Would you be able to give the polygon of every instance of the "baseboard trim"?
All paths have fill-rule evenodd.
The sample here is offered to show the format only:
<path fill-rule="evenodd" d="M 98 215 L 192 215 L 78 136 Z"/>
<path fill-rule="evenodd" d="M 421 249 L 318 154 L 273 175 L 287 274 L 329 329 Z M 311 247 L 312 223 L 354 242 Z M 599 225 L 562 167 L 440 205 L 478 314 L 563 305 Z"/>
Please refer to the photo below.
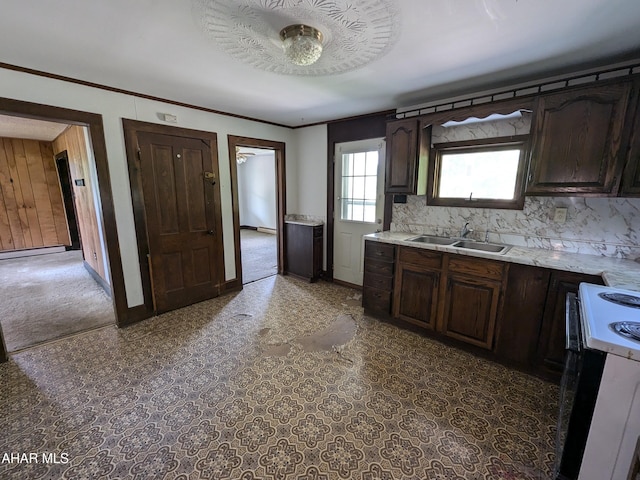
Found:
<path fill-rule="evenodd" d="M 133 307 L 129 307 L 126 312 L 126 318 L 122 319 L 118 324 L 120 328 L 129 326 L 152 317 L 154 316 L 154 312 L 150 310 L 143 304 Z"/>
<path fill-rule="evenodd" d="M 26 257 L 31 256 L 44 255 L 56 253 L 61 253 L 65 252 L 65 246 L 52 246 L 50 247 L 43 247 L 31 249 L 9 250 L 0 252 L 0 260 L 6 259 Z"/>
<path fill-rule="evenodd" d="M 363 287 L 358 285 L 347 282 L 333 278 L 332 282 L 342 286 L 360 291 L 362 291 Z"/>
<path fill-rule="evenodd" d="M 236 279 L 226 281 L 222 284 L 221 289 L 221 294 L 224 293 L 232 292 L 237 291 L 241 291 L 243 288 L 242 284 L 240 280 L 241 279 L 236 278 Z"/>
<path fill-rule="evenodd" d="M 110 285 L 90 266 L 87 262 L 83 260 L 83 265 L 87 271 L 92 277 L 102 288 L 111 299 L 112 294 Z"/>

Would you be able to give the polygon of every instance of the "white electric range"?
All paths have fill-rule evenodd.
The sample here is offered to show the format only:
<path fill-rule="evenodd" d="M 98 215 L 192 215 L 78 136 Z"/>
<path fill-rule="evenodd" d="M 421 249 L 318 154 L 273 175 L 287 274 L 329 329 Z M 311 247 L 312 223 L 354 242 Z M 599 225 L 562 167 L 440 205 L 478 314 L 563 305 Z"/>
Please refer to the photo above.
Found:
<path fill-rule="evenodd" d="M 637 453 L 640 442 L 640 292 L 582 283 L 578 294 L 583 346 L 589 349 L 606 353 L 605 361 L 578 479 L 583 480 L 631 480 L 631 472 L 638 467 Z"/>

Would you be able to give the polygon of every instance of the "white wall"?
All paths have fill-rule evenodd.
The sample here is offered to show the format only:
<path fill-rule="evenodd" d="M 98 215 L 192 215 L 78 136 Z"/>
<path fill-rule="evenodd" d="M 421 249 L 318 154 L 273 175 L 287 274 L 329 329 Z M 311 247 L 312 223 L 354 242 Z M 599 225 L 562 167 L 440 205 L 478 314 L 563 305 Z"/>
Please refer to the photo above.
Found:
<path fill-rule="evenodd" d="M 326 222 L 327 194 L 327 125 L 321 125 L 296 129 L 298 139 L 294 152 L 297 171 L 296 182 L 298 201 L 293 205 L 297 205 L 297 211 L 287 212 L 320 217 Z M 287 192 L 289 195 L 290 187 L 287 183 Z"/>
<path fill-rule="evenodd" d="M 277 218 L 276 175 L 275 154 L 271 151 L 267 151 L 263 154 L 258 154 L 248 157 L 246 162 L 237 165 L 239 212 L 240 226 L 264 227 L 277 230 Z"/>
<path fill-rule="evenodd" d="M 225 274 L 227 280 L 236 278 L 229 160 L 227 134 L 285 142 L 287 154 L 286 179 L 287 185 L 295 186 L 297 182 L 296 155 L 290 156 L 288 152 L 298 151 L 296 130 L 201 111 L 52 79 L 15 71 L 0 69 L 0 93 L 3 97 L 90 112 L 102 115 L 121 257 L 128 305 L 132 307 L 143 303 L 143 297 L 137 250 L 122 123 L 122 118 L 126 118 L 154 123 L 164 123 L 159 120 L 158 113 L 170 113 L 176 115 L 178 120 L 176 126 L 213 132 L 218 134 L 218 152 L 220 167 L 220 181 L 223 218 L 223 231 Z M 287 212 L 297 209 L 297 192 L 287 190 Z M 322 188 L 327 189 L 324 180 Z"/>

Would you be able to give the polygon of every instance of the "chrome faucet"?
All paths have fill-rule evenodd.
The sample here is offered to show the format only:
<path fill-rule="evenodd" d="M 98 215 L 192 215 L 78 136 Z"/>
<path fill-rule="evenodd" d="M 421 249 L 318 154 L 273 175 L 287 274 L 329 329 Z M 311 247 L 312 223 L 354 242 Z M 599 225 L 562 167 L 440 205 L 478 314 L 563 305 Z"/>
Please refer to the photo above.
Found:
<path fill-rule="evenodd" d="M 462 238 L 466 238 L 469 233 L 473 232 L 473 230 L 468 228 L 469 224 L 469 222 L 466 222 L 463 227 L 461 231 L 460 236 Z"/>

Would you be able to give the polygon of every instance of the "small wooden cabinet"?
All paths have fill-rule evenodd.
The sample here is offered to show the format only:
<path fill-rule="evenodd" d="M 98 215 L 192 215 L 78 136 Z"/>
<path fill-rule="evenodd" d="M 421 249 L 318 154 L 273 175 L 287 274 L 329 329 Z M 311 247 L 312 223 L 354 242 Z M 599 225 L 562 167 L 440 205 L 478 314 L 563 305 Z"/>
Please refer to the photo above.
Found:
<path fill-rule="evenodd" d="M 375 242 L 367 240 L 365 244 L 363 290 L 363 297 L 362 304 L 366 312 L 377 316 L 388 317 L 391 312 L 395 256 L 396 247 L 394 245 Z"/>
<path fill-rule="evenodd" d="M 418 119 L 412 118 L 393 121 L 387 123 L 386 142 L 386 155 L 385 192 L 389 194 L 426 194 L 426 163 L 424 159 L 429 150 L 422 147 L 423 138 L 420 134 L 420 123 Z"/>
<path fill-rule="evenodd" d="M 396 270 L 394 293 L 394 317 L 413 323 L 431 330 L 435 330 L 437 317 L 440 281 L 443 257 L 441 253 L 421 249 L 406 247 L 400 247 L 398 253 L 398 262 Z"/>
<path fill-rule="evenodd" d="M 322 272 L 323 253 L 323 230 L 324 226 L 321 224 L 310 224 L 298 222 L 285 222 L 286 256 L 286 273 L 301 277 L 313 282 L 319 278 Z"/>
<path fill-rule="evenodd" d="M 616 195 L 619 189 L 626 150 L 626 141 L 624 137 L 626 113 L 631 89 L 630 81 L 611 85 L 588 87 L 538 97 L 534 124 L 532 128 L 533 144 L 527 182 L 526 194 L 552 195 Z"/>
<path fill-rule="evenodd" d="M 487 349 L 492 349 L 496 322 L 499 312 L 503 282 L 503 274 L 506 263 L 477 258 L 467 258 L 460 256 L 451 256 L 448 267 L 446 289 L 443 300 L 442 331 L 447 336 Z"/>

